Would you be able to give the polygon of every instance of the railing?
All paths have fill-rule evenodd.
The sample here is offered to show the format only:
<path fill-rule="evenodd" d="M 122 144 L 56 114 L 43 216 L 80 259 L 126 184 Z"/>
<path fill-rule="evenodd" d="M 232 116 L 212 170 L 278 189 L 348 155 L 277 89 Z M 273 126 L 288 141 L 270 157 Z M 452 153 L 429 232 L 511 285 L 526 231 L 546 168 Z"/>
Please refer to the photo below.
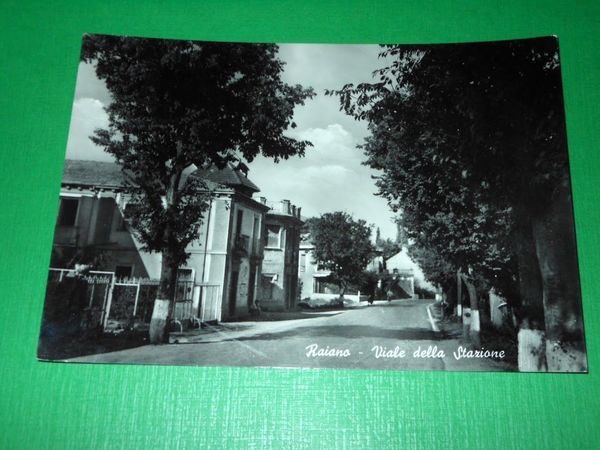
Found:
<path fill-rule="evenodd" d="M 147 278 L 121 278 L 115 280 L 113 291 L 113 297 L 108 317 L 112 321 L 129 323 L 148 324 L 150 321 L 155 298 L 158 290 L 159 280 Z"/>
<path fill-rule="evenodd" d="M 239 235 L 235 237 L 234 246 L 234 251 L 239 254 L 248 255 L 250 252 L 250 237 L 246 235 Z"/>
<path fill-rule="evenodd" d="M 60 301 L 59 297 L 69 295 L 60 288 L 61 284 L 71 279 L 78 279 L 87 282 L 86 302 L 87 306 L 82 312 L 82 328 L 92 328 L 102 324 L 105 329 L 112 301 L 114 282 L 114 272 L 102 271 L 88 271 L 72 269 L 50 268 L 49 270 L 47 291 L 46 296 L 46 301 L 53 301 L 49 299 L 57 296 L 56 300 Z"/>

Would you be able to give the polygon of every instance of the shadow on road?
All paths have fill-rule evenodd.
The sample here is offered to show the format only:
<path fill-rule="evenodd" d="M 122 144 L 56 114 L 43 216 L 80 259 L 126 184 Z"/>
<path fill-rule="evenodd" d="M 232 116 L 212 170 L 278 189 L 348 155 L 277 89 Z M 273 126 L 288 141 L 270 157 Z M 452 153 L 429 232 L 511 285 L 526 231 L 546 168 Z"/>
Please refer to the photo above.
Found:
<path fill-rule="evenodd" d="M 262 311 L 260 315 L 256 316 L 249 316 L 241 318 L 232 319 L 232 322 L 224 321 L 222 323 L 263 322 L 267 322 L 291 320 L 295 320 L 314 319 L 322 317 L 331 317 L 344 312 L 344 309 L 337 309 L 333 310 L 312 310 L 300 311 L 276 312 Z"/>
<path fill-rule="evenodd" d="M 322 326 L 311 326 L 270 333 L 263 333 L 236 338 L 226 339 L 220 342 L 235 341 L 278 340 L 289 338 L 298 337 L 302 338 L 335 337 L 355 339 L 366 338 L 391 339 L 402 340 L 428 340 L 437 341 L 444 340 L 448 338 L 444 333 L 435 333 L 431 330 L 420 328 L 387 329 L 379 328 L 374 326 L 354 325 L 347 325 L 339 326 L 326 325 Z M 201 341 L 196 343 L 206 344 L 211 343 Z"/>

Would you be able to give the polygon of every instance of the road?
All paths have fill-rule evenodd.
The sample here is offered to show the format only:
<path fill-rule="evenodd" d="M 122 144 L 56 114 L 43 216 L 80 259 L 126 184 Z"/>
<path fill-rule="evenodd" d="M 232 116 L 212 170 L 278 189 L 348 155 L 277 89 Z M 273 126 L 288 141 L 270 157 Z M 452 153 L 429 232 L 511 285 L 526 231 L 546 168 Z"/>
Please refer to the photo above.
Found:
<path fill-rule="evenodd" d="M 149 345 L 121 351 L 75 358 L 69 361 L 84 362 L 227 366 L 364 368 L 368 369 L 500 371 L 508 369 L 504 364 L 488 359 L 456 359 L 453 353 L 462 345 L 457 338 L 433 331 L 427 312 L 427 306 L 432 301 L 418 300 L 393 300 L 341 311 L 302 314 L 297 319 L 265 322 L 243 322 L 222 324 L 206 333 L 190 338 L 190 342 L 158 346 Z"/>

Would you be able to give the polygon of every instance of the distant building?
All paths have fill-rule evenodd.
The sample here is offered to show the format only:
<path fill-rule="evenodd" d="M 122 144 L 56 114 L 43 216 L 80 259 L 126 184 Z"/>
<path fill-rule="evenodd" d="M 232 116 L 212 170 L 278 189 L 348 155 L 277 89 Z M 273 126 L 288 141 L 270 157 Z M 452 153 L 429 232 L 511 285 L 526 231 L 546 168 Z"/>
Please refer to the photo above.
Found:
<path fill-rule="evenodd" d="M 383 250 L 380 248 L 376 248 L 375 255 L 371 260 L 367 266 L 366 270 L 370 272 L 377 273 L 375 274 L 385 273 L 386 269 L 385 264 L 385 260 L 383 254 Z"/>
<path fill-rule="evenodd" d="M 385 266 L 388 273 L 392 275 L 396 285 L 400 287 L 409 297 L 414 297 L 414 291 L 415 269 L 417 266 L 408 255 L 406 248 L 403 248 L 402 250 L 389 258 L 385 262 Z"/>
<path fill-rule="evenodd" d="M 266 214 L 265 223 L 264 256 L 262 266 L 261 291 L 259 300 L 261 309 L 268 310 L 286 310 L 295 306 L 298 295 L 298 272 L 297 272 L 299 257 L 300 229 L 303 223 L 300 217 L 301 209 L 292 204 L 287 200 L 283 200 L 273 205 Z M 266 199 L 261 197 L 260 201 L 266 205 Z"/>
<path fill-rule="evenodd" d="M 327 270 L 323 270 L 319 269 L 317 264 L 314 259 L 314 245 L 310 240 L 310 235 L 306 235 L 302 237 L 299 249 L 298 275 L 300 283 L 300 290 L 299 299 L 304 300 L 314 297 L 314 294 L 332 294 L 337 293 L 337 287 L 333 286 L 329 283 L 328 278 L 332 273 Z"/>

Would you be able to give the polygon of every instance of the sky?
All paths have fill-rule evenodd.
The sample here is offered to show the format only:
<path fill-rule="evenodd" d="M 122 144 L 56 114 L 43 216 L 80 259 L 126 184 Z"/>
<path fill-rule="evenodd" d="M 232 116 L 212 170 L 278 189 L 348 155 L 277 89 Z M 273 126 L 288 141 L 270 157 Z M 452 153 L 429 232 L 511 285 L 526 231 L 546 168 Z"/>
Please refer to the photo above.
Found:
<path fill-rule="evenodd" d="M 295 110 L 294 119 L 298 128 L 285 132 L 288 136 L 312 142 L 313 146 L 307 149 L 305 157 L 294 157 L 276 164 L 270 159 L 259 156 L 249 164 L 249 178 L 262 189 L 259 194 L 274 202 L 285 199 L 302 208 L 302 215 L 308 217 L 335 211 L 346 211 L 356 219 L 363 219 L 381 230 L 382 237 L 396 238 L 396 227 L 392 220 L 393 216 L 385 200 L 374 195 L 376 191 L 372 175 L 377 175 L 373 170 L 361 164 L 365 159 L 362 151 L 356 148 L 368 133 L 366 123 L 356 121 L 339 110 L 339 98 L 324 96 L 325 89 L 338 89 L 347 83 L 372 82 L 372 71 L 382 65 L 377 56 L 379 49 L 374 45 L 280 44 L 279 58 L 286 63 L 282 77 L 286 83 L 311 86 L 317 95 Z M 93 66 L 81 62 L 79 69 L 67 148 L 67 158 L 106 161 L 112 161 L 112 157 L 93 144 L 89 138 L 95 129 L 108 127 L 108 117 L 103 108 L 112 101 L 103 81 L 96 78 Z"/>

